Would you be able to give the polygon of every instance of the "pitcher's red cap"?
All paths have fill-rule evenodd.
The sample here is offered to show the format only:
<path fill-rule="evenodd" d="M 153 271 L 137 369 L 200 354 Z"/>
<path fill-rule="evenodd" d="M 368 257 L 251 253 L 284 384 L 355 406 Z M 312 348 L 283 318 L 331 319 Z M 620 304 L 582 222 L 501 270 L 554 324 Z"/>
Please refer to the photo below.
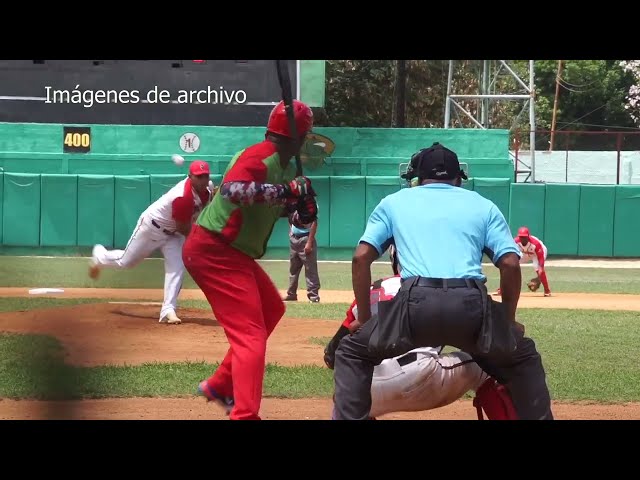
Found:
<path fill-rule="evenodd" d="M 200 160 L 195 160 L 197 161 L 192 162 L 189 169 L 189 173 L 195 175 L 210 174 L 210 169 L 208 163 L 204 161 Z"/>

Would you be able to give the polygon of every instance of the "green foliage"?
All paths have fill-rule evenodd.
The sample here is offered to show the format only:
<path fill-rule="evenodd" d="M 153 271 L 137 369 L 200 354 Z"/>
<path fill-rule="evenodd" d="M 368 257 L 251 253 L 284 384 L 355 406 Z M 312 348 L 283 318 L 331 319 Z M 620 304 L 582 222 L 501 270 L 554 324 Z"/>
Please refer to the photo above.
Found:
<path fill-rule="evenodd" d="M 556 122 L 558 130 L 615 130 L 634 127 L 633 120 L 625 108 L 626 98 L 634 81 L 633 73 L 620 66 L 620 60 L 565 60 L 561 77 L 561 84 Z M 329 126 L 391 127 L 394 92 L 394 60 L 328 60 L 327 65 L 327 112 Z M 406 111 L 406 127 L 443 128 L 449 60 L 411 60 L 407 62 Z M 534 63 L 536 95 L 535 109 L 537 129 L 546 130 L 551 129 L 558 65 L 558 60 L 539 60 Z M 489 120 L 491 128 L 500 128 L 529 130 L 529 118 L 526 112 L 516 119 L 523 106 L 523 101 L 491 100 Z M 482 80 L 482 61 L 461 60 L 454 63 L 453 82 L 456 93 L 479 94 Z M 584 149 L 615 149 L 615 138 L 583 135 L 567 137 L 561 134 L 556 137 L 557 148 L 566 147 Z M 503 66 L 495 79 L 491 77 L 491 93 L 527 93 L 523 88 Z M 529 60 L 513 60 L 506 63 L 528 84 Z M 452 109 L 452 126 L 475 128 L 471 120 Z M 479 100 L 458 100 L 478 118 L 481 108 Z M 538 148 L 548 149 L 549 136 L 538 135 Z M 499 64 L 497 60 L 491 60 L 492 72 L 497 71 Z M 527 134 L 521 137 L 523 147 L 528 145 Z"/>

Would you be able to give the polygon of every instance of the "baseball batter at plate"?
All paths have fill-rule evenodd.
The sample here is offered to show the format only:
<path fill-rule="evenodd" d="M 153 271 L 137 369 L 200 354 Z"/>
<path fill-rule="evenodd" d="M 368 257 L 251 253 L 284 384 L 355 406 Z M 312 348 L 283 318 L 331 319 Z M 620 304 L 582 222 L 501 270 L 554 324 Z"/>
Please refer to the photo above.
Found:
<path fill-rule="evenodd" d="M 403 355 L 384 360 L 374 368 L 371 390 L 372 402 L 370 415 L 372 419 L 393 412 L 425 411 L 446 406 L 461 398 L 469 391 L 475 392 L 475 407 L 483 410 L 489 419 L 516 419 L 515 410 L 508 392 L 497 384 L 467 353 L 459 351 L 443 354 L 443 346 L 435 348 L 429 347 L 415 349 Z M 377 280 L 372 284 L 370 296 L 372 314 L 376 313 L 378 302 L 392 299 L 397 293 L 401 285 L 400 267 L 395 251 L 395 247 L 391 245 L 389 252 L 393 275 Z M 328 368 L 333 369 L 335 358 L 335 352 L 341 339 L 350 333 L 348 326 L 359 317 L 355 299 L 348 310 L 344 321 L 325 349 L 324 360 Z"/>
<path fill-rule="evenodd" d="M 89 270 L 89 276 L 97 280 L 101 268 L 129 269 L 134 267 L 157 250 L 161 251 L 164 258 L 165 271 L 163 304 L 159 316 L 159 323 L 180 324 L 181 320 L 176 313 L 178 296 L 183 282 L 184 266 L 182 259 L 182 247 L 194 221 L 202 210 L 213 198 L 215 190 L 210 178 L 210 169 L 206 162 L 198 160 L 190 165 L 188 177 L 178 183 L 153 203 L 141 214 L 134 230 L 124 250 L 108 250 L 101 244 L 94 245 Z"/>
<path fill-rule="evenodd" d="M 548 251 L 546 246 L 537 236 L 531 235 L 528 227 L 523 226 L 518 229 L 518 234 L 514 239 L 522 254 L 520 263 L 525 263 L 532 262 L 537 277 L 532 278 L 527 284 L 528 288 L 534 292 L 538 290 L 541 283 L 544 288 L 544 297 L 551 297 L 551 292 L 546 274 L 545 263 L 547 257 Z M 501 295 L 501 290 L 499 289 L 493 294 L 497 295 Z"/>
<path fill-rule="evenodd" d="M 217 195 L 201 214 L 183 249 L 183 259 L 188 272 L 204 293 L 218 322 L 223 328 L 230 345 L 228 352 L 213 375 L 199 384 L 198 391 L 209 400 L 221 404 L 233 420 L 260 420 L 259 412 L 261 404 L 267 339 L 285 313 L 285 305 L 275 285 L 256 260 L 263 256 L 276 221 L 294 209 L 300 223 L 311 223 L 317 216 L 317 205 L 310 181 L 305 177 L 295 177 L 295 166 L 291 160 L 301 148 L 313 125 L 312 110 L 302 102 L 294 101 L 293 110 L 298 138 L 291 137 L 283 101 L 275 106 L 270 115 L 264 140 L 240 151 L 232 159 L 225 173 Z"/>

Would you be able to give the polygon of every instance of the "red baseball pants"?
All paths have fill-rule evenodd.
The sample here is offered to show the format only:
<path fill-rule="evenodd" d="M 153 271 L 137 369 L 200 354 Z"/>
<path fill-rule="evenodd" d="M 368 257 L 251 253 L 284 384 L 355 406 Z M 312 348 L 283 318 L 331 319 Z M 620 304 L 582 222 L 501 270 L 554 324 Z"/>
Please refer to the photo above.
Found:
<path fill-rule="evenodd" d="M 230 347 L 224 359 L 213 375 L 207 380 L 209 387 L 220 395 L 234 397 L 235 405 L 230 414 L 230 420 L 260 420 L 259 412 L 262 397 L 267 339 L 285 312 L 285 305 L 277 289 L 267 274 L 254 259 L 231 247 L 214 234 L 195 224 L 183 247 L 183 260 L 186 269 L 205 295 L 217 320 L 223 328 L 229 342 Z"/>

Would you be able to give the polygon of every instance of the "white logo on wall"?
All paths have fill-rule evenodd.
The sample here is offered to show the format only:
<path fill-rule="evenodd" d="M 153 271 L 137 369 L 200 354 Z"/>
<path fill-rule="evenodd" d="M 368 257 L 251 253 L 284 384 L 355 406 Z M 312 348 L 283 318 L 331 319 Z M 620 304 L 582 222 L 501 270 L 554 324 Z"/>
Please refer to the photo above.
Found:
<path fill-rule="evenodd" d="M 186 133 L 181 136 L 180 141 L 180 146 L 183 151 L 187 153 L 194 153 L 199 149 L 200 145 L 200 139 L 196 134 L 192 133 Z"/>

